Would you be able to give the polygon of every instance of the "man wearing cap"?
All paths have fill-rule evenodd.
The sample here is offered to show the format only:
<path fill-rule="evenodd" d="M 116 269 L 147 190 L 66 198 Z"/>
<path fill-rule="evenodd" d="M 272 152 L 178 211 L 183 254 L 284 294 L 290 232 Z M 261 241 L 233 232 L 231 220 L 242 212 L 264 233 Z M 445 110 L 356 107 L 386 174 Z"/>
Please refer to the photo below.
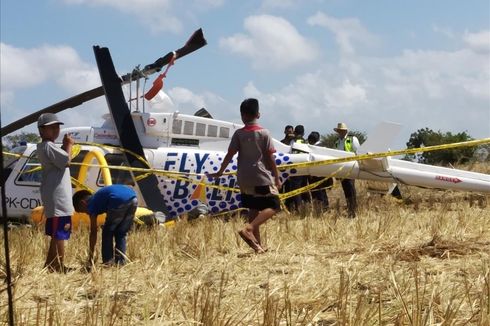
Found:
<path fill-rule="evenodd" d="M 70 239 L 71 229 L 71 216 L 74 211 L 71 198 L 72 192 L 69 166 L 72 148 L 74 141 L 69 135 L 65 134 L 63 139 L 61 148 L 54 144 L 60 133 L 60 125 L 63 124 L 54 113 L 44 113 L 38 119 L 38 127 L 42 142 L 37 145 L 37 154 L 42 167 L 42 178 L 40 191 L 46 219 L 45 234 L 51 237 L 50 243 L 46 258 L 45 267 L 52 272 L 66 272 L 71 269 L 64 266 L 64 241 Z"/>
<path fill-rule="evenodd" d="M 357 151 L 360 146 L 357 137 L 352 135 L 348 135 L 348 129 L 346 123 L 338 123 L 337 127 L 333 129 L 338 133 L 338 138 L 335 143 L 335 148 L 340 150 L 357 153 Z M 348 214 L 349 218 L 355 218 L 356 214 L 357 206 L 356 198 L 355 179 L 342 179 L 341 183 L 342 185 L 348 208 Z"/>

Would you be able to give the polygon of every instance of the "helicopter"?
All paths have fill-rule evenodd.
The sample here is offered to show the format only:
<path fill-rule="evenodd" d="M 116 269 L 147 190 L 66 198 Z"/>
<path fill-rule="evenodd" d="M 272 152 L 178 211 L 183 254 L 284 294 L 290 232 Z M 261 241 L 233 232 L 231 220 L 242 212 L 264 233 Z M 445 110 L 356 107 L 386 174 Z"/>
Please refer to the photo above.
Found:
<path fill-rule="evenodd" d="M 56 113 L 79 106 L 85 102 L 100 96 L 105 96 L 110 114 L 103 115 L 103 122 L 100 127 L 70 127 L 62 129 L 58 141 L 66 134 L 70 134 L 78 146 L 70 167 L 74 191 L 84 188 L 94 191 L 106 185 L 116 183 L 129 184 L 137 190 L 139 202 L 150 211 L 162 214 L 164 219 L 172 219 L 205 204 L 211 214 L 238 210 L 242 206 L 236 177 L 237 159 L 235 155 L 222 177 L 210 180 L 205 174 L 216 172 L 220 166 L 233 133 L 244 125 L 216 119 L 203 107 L 193 114 L 186 114 L 176 110 L 170 98 L 161 89 L 162 81 L 169 67 L 178 59 L 207 45 L 201 28 L 190 37 L 182 48 L 168 53 L 142 69 L 136 68 L 129 74 L 118 76 L 108 48 L 97 46 L 93 47 L 102 85 L 52 105 L 1 128 L 3 136 L 34 122 L 44 112 Z M 352 153 L 305 144 L 286 145 L 274 139 L 275 157 L 282 182 L 295 175 L 360 179 L 387 184 L 384 191 L 390 192 L 398 183 L 423 187 L 485 193 L 490 193 L 490 175 L 416 163 L 392 158 L 395 152 L 387 152 L 390 140 L 394 138 L 401 128 L 399 124 L 382 122 L 359 149 L 360 156 Z M 32 210 L 41 205 L 39 190 L 41 179 L 35 144 L 26 144 L 15 149 L 3 164 L 8 218 L 19 218 L 30 216 Z M 140 80 L 160 71 L 167 65 L 167 70 L 160 74 L 149 91 L 142 90 Z M 122 87 L 129 87 L 129 100 L 125 95 Z"/>

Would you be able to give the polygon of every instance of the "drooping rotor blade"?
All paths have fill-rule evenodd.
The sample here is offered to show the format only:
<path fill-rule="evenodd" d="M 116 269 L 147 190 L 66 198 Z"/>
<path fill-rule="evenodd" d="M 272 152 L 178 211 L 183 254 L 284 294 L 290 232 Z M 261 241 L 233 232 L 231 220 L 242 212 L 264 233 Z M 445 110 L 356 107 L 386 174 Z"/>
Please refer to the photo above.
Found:
<path fill-rule="evenodd" d="M 82 93 L 59 102 L 22 118 L 11 123 L 1 129 L 1 133 L 2 137 L 26 126 L 32 123 L 36 122 L 39 116 L 44 113 L 56 113 L 60 112 L 69 108 L 73 108 L 93 99 L 103 95 L 104 91 L 102 87 L 98 87 L 91 90 Z"/>
<path fill-rule="evenodd" d="M 93 89 L 74 96 L 47 107 L 9 124 L 1 129 L 1 135 L 2 137 L 26 126 L 37 121 L 38 117 L 44 113 L 57 113 L 67 109 L 76 107 L 86 102 L 101 96 L 105 94 L 102 85 Z M 176 60 L 199 49 L 207 44 L 203 34 L 202 29 L 197 29 L 191 36 L 184 46 L 175 51 L 167 53 L 165 56 L 161 57 L 151 64 L 147 65 L 141 70 L 136 70 L 120 77 L 122 85 L 130 82 L 147 76 L 159 71 L 172 60 L 175 52 Z"/>
<path fill-rule="evenodd" d="M 134 153 L 141 157 L 146 157 L 135 126 L 120 83 L 108 48 L 96 46 L 94 46 L 94 52 L 101 79 L 103 85 L 108 106 L 110 112 L 114 123 L 114 127 L 122 147 L 127 150 L 123 152 L 125 158 L 129 166 L 141 168 L 149 168 L 130 152 Z M 155 174 L 151 174 L 143 179 L 136 180 L 142 196 L 148 208 L 154 211 L 162 212 L 168 216 L 168 212 L 167 207 L 158 186 L 159 182 Z M 132 172 L 134 181 L 138 173 Z"/>

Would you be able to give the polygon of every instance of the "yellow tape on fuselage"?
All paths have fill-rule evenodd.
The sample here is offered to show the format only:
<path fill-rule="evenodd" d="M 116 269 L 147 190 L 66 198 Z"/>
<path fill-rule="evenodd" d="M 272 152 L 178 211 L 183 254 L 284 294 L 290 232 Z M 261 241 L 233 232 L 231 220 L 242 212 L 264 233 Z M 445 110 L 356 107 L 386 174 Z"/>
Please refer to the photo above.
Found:
<path fill-rule="evenodd" d="M 408 154 L 412 154 L 431 151 L 452 149 L 464 147 L 470 147 L 490 143 L 490 137 L 485 139 L 439 145 L 429 146 L 421 148 L 414 148 L 376 153 L 351 156 L 317 161 L 287 164 L 277 166 L 279 170 L 287 170 L 295 168 L 302 168 L 325 165 L 372 159 Z M 180 172 L 164 170 L 152 168 L 141 168 L 120 166 L 116 166 L 101 164 L 93 164 L 72 162 L 71 165 L 78 165 L 87 167 L 93 167 L 103 169 L 107 171 L 111 169 L 143 173 L 137 177 L 140 180 L 150 174 L 158 174 L 166 177 L 198 184 L 203 180 L 193 180 L 191 176 L 206 178 L 206 174 L 202 174 L 187 172 Z M 142 157 L 128 150 L 115 146 L 92 143 L 76 143 L 85 145 L 96 146 L 102 148 L 106 147 L 128 152 L 147 166 L 150 164 Z M 238 192 L 239 188 L 233 188 L 225 187 L 213 184 L 205 184 L 206 187 L 215 188 L 226 191 L 233 191 Z M 236 171 L 222 174 L 223 176 L 236 174 Z M 22 155 L 11 153 L 5 153 L 13 156 L 22 157 Z"/>
<path fill-rule="evenodd" d="M 429 146 L 421 148 L 414 148 L 376 153 L 364 154 L 346 157 L 316 161 L 283 165 L 278 166 L 278 169 L 282 170 L 294 168 L 298 168 L 314 166 L 326 165 L 371 159 L 380 158 L 391 156 L 396 156 L 406 154 L 414 154 L 418 153 L 459 148 L 464 147 L 471 147 L 480 145 L 490 143 L 490 138 L 486 138 L 484 139 L 448 144 Z"/>

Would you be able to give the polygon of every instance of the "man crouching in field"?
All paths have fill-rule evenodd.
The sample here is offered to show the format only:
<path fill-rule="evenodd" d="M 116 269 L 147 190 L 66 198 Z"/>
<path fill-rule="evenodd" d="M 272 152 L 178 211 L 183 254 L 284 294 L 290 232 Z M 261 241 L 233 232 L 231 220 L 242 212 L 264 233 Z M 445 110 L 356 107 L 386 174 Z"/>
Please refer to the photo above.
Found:
<path fill-rule="evenodd" d="M 127 234 L 131 228 L 137 207 L 137 195 L 133 189 L 124 185 L 110 185 L 102 188 L 93 194 L 86 190 L 80 190 L 73 195 L 73 205 L 76 211 L 90 214 L 89 262 L 88 260 L 88 266 L 92 266 L 93 262 L 95 245 L 97 240 L 97 215 L 107 213 L 102 233 L 102 257 L 103 263 L 109 265 L 114 263 L 120 265 L 125 264 L 126 244 L 126 240 Z M 116 252 L 114 253 L 114 240 Z"/>
<path fill-rule="evenodd" d="M 258 125 L 256 120 L 260 117 L 258 100 L 251 98 L 245 100 L 241 103 L 240 110 L 242 120 L 245 125 L 242 129 L 237 130 L 232 137 L 227 153 L 218 172 L 208 176 L 215 178 L 221 176 L 235 154 L 238 153 L 238 161 L 237 176 L 241 194 L 242 207 L 248 208 L 248 223 L 239 233 L 243 240 L 257 253 L 262 253 L 266 251 L 261 244 L 259 227 L 281 209 L 277 190 L 281 187 L 277 167 L 273 155 L 275 151 L 269 131 Z"/>

